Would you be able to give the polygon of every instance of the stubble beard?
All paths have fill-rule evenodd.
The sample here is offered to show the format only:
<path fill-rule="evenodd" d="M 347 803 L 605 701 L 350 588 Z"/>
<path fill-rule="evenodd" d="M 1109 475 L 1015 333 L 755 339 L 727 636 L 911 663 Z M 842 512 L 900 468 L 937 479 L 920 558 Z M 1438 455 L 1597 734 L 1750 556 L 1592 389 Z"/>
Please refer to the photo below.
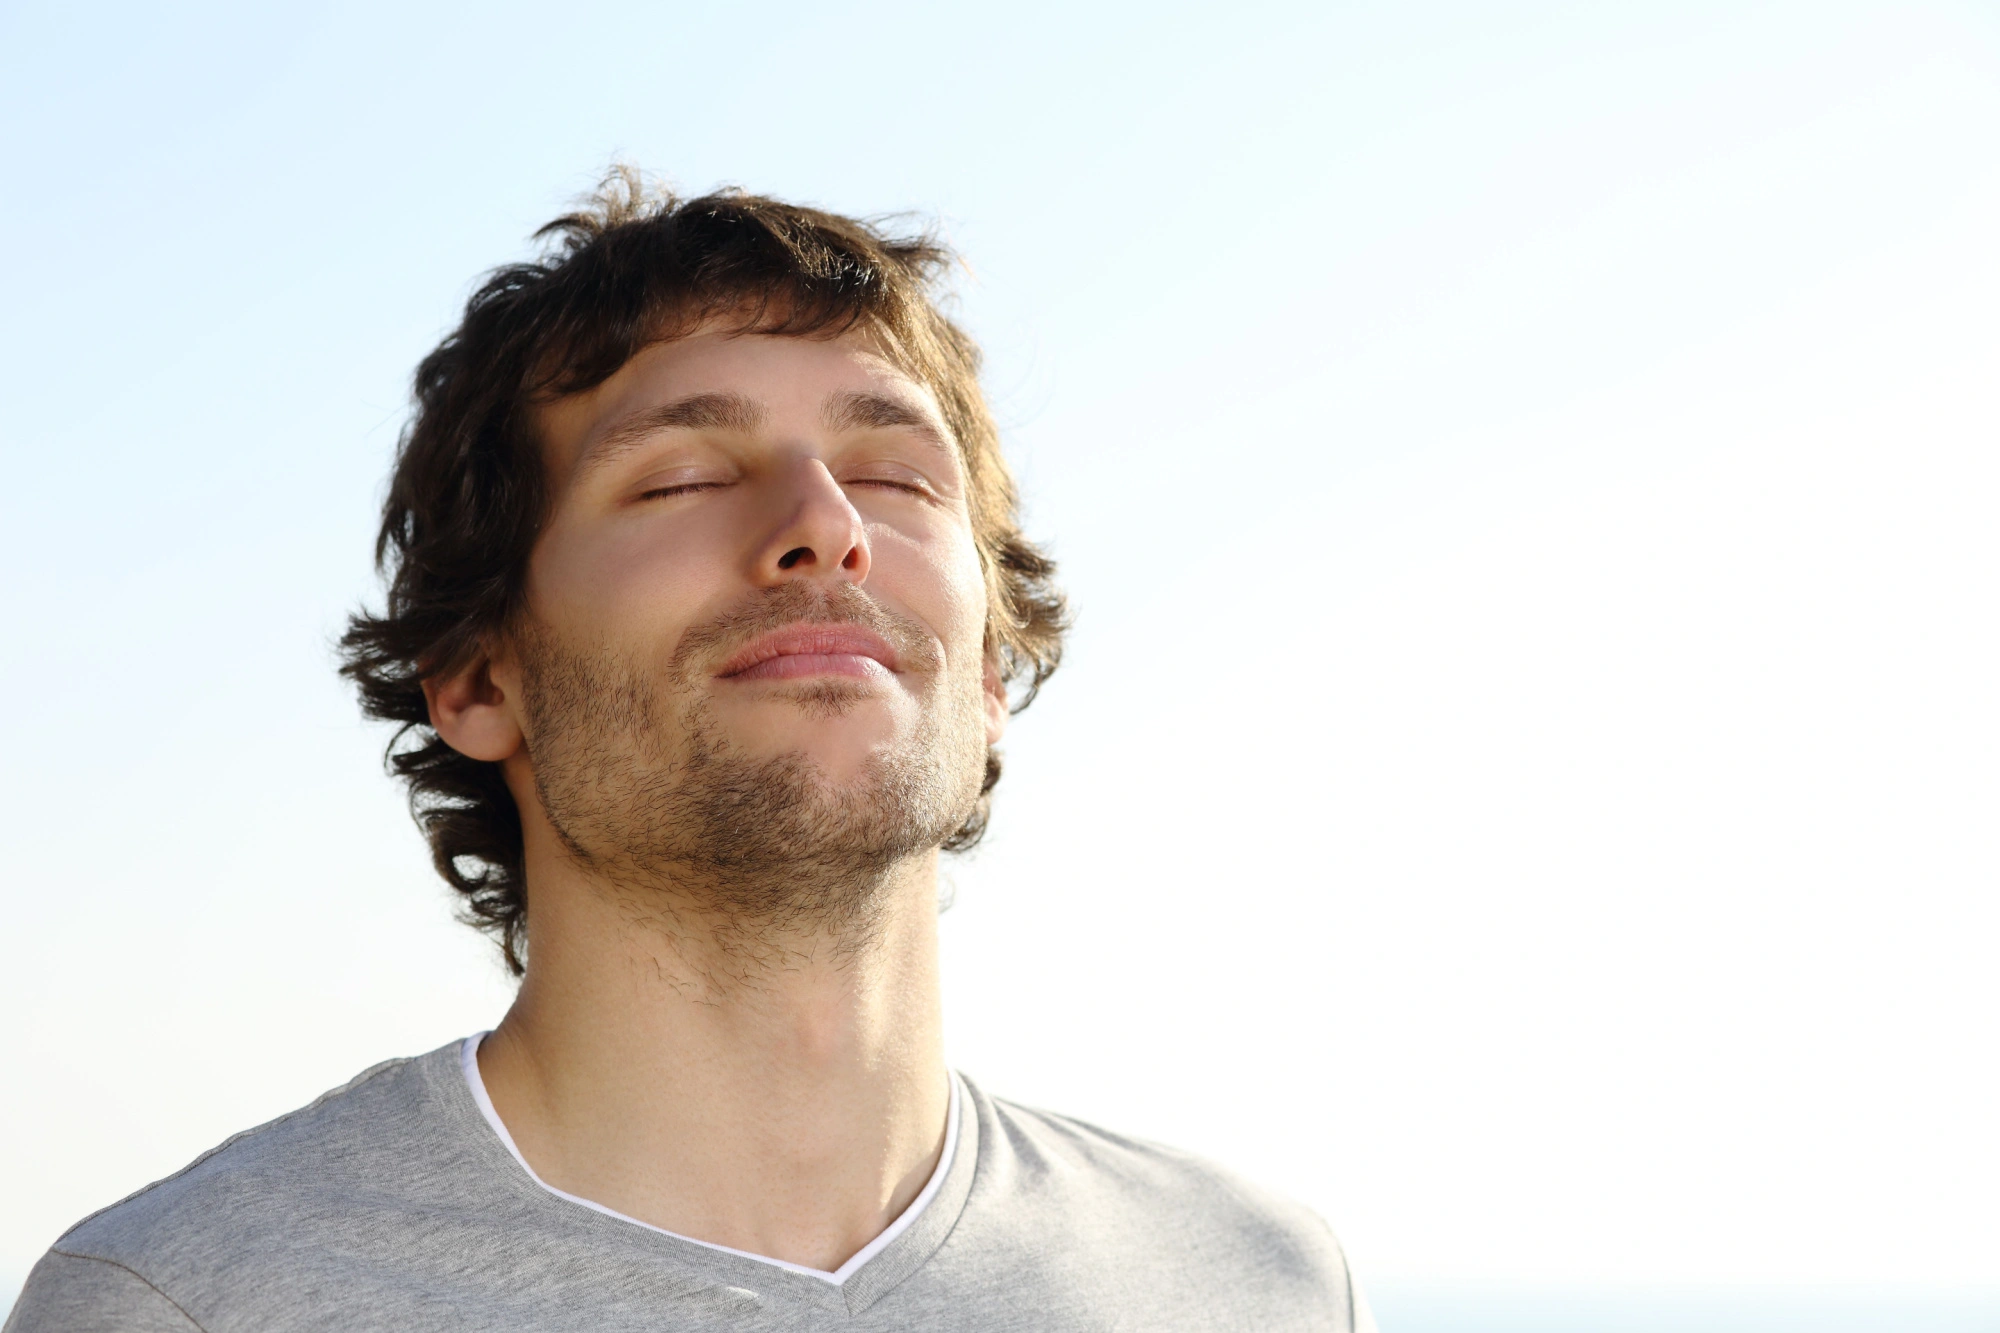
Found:
<path fill-rule="evenodd" d="M 578 651 L 544 628 L 523 625 L 519 632 L 531 761 L 542 808 L 569 858 L 644 914 L 700 915 L 709 930 L 744 942 L 803 933 L 855 941 L 870 933 L 893 873 L 912 858 L 932 851 L 963 824 L 977 801 L 984 770 L 985 741 L 979 679 L 948 675 L 928 634 L 849 584 L 826 590 L 795 582 L 685 634 L 664 674 L 613 650 Z M 704 685 L 719 655 L 761 631 L 802 620 L 863 623 L 895 644 L 903 669 L 931 684 L 918 727 L 892 748 L 871 756 L 852 779 L 838 783 L 802 751 L 750 757 L 733 744 L 716 719 Z M 822 679 L 792 688 L 789 703 L 811 718 L 838 718 L 865 702 L 866 690 L 842 679 Z"/>

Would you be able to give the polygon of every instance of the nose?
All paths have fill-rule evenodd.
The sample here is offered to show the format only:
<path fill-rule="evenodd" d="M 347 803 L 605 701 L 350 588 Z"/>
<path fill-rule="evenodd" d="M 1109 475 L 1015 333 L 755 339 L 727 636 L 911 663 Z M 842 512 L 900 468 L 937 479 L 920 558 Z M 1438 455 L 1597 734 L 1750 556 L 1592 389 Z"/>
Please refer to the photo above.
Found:
<path fill-rule="evenodd" d="M 870 568 L 870 552 L 864 523 L 837 481 L 818 458 L 799 459 L 776 479 L 779 521 L 762 543 L 755 558 L 755 578 L 766 587 L 804 579 L 864 583 Z"/>

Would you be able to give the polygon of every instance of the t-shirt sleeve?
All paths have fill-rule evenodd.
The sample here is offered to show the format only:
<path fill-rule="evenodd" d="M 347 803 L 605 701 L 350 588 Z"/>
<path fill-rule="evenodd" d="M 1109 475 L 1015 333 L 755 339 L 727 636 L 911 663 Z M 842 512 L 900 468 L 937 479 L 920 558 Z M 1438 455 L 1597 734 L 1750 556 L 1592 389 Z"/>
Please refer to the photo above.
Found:
<path fill-rule="evenodd" d="M 200 1327 L 170 1299 L 137 1272 L 113 1261 L 52 1250 L 33 1268 L 1 1333 L 183 1333 L 201 1333 Z"/>

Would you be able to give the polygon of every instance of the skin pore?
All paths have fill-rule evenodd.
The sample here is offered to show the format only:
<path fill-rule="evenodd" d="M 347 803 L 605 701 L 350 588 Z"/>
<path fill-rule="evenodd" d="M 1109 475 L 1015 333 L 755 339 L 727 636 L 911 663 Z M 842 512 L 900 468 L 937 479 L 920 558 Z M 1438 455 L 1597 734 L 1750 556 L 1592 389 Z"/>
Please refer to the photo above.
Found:
<path fill-rule="evenodd" d="M 600 387 L 545 406 L 539 420 L 554 499 L 531 559 L 524 620 L 457 675 L 425 682 L 434 726 L 456 750 L 500 765 L 522 815 L 529 905 L 527 971 L 516 1002 L 477 1057 L 493 1104 L 527 1161 L 549 1185 L 682 1235 L 831 1272 L 878 1234 L 919 1194 L 941 1155 L 947 1110 L 937 971 L 937 846 L 970 811 L 1007 710 L 985 647 L 986 589 L 970 526 L 963 467 L 933 395 L 854 333 L 826 340 L 702 331 L 642 351 Z"/>

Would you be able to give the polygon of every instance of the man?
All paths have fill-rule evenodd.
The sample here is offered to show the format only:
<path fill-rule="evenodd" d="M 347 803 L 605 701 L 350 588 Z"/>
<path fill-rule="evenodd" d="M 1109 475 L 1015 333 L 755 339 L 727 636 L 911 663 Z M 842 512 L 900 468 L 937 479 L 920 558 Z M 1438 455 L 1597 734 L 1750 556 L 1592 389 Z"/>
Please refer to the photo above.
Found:
<path fill-rule="evenodd" d="M 947 253 L 850 220 L 739 193 L 677 202 L 622 174 L 587 210 L 553 223 L 548 257 L 495 272 L 417 374 L 417 411 L 397 461 L 379 546 L 391 582 L 383 615 L 355 617 L 343 648 L 369 714 L 402 724 L 390 751 L 442 873 L 523 980 L 496 1031 L 372 1069 L 306 1108 L 240 1136 L 64 1235 L 31 1275 L 8 1330 L 553 1329 L 1348 1330 L 1369 1325 L 1335 1241 L 1318 1218 L 1185 1155 L 994 1099 L 943 1064 L 937 969 L 938 859 L 983 831 L 1004 723 L 1057 664 L 1064 618 L 1050 563 L 1018 530 L 1016 500 L 977 381 L 977 351 L 931 299 Z"/>

